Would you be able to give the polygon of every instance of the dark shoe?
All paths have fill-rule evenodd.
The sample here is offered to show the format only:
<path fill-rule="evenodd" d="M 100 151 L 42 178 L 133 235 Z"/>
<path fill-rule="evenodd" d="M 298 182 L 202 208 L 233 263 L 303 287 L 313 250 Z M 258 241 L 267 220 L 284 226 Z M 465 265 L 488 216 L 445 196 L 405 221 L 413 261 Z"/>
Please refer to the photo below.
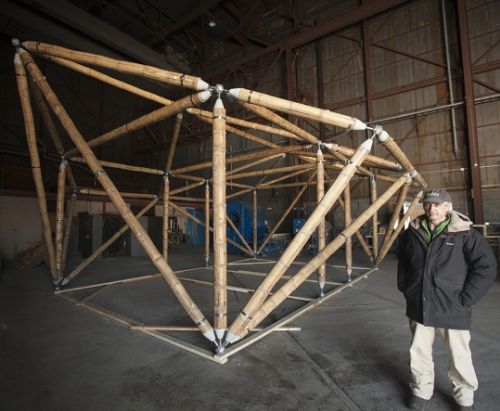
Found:
<path fill-rule="evenodd" d="M 420 397 L 413 395 L 412 395 L 409 400 L 408 404 L 410 409 L 416 411 L 424 411 L 428 402 L 428 400 L 426 400 Z"/>
<path fill-rule="evenodd" d="M 473 405 L 469 406 L 467 406 L 459 405 L 459 411 L 474 411 L 474 407 Z"/>

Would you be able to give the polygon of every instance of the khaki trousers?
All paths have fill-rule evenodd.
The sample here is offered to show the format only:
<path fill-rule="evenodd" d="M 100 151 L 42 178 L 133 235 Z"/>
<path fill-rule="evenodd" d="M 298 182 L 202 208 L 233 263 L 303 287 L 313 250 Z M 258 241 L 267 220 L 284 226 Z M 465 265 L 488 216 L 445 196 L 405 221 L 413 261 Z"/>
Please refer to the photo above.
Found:
<path fill-rule="evenodd" d="M 458 330 L 428 327 L 414 321 L 410 319 L 410 328 L 413 336 L 410 348 L 410 362 L 411 376 L 410 389 L 415 396 L 428 400 L 432 397 L 434 386 L 433 344 L 436 333 L 443 338 L 449 357 L 448 377 L 452 388 L 452 393 L 455 400 L 460 406 L 473 406 L 474 391 L 478 389 L 478 381 L 473 367 L 471 353 L 469 345 L 471 333 L 467 330 Z"/>

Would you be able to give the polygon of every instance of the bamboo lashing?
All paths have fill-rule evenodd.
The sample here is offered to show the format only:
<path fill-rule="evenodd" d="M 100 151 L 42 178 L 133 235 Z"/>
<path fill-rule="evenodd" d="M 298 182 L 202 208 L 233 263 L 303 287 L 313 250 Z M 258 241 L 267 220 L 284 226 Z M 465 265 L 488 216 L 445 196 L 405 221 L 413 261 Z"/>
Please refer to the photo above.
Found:
<path fill-rule="evenodd" d="M 379 252 L 378 237 L 378 216 L 376 211 L 372 217 L 372 250 L 375 260 Z M 375 202 L 377 198 L 377 183 L 375 178 L 371 178 L 369 183 L 370 189 L 370 198 L 371 204 Z"/>
<path fill-rule="evenodd" d="M 168 261 L 168 256 L 169 234 L 169 204 L 170 186 L 169 181 L 168 174 L 165 174 L 163 182 L 163 214 L 162 237 L 162 243 L 163 247 L 162 254 L 165 261 Z"/>
<path fill-rule="evenodd" d="M 62 125 L 100 183 L 108 193 L 111 200 L 152 261 L 158 269 L 170 287 L 185 310 L 206 338 L 215 343 L 215 335 L 211 326 L 171 269 L 162 257 L 149 237 L 146 231 L 129 209 L 114 184 L 100 165 L 92 150 L 78 130 L 44 77 L 31 57 L 26 51 L 20 49 L 19 54 L 23 63 L 32 77 L 34 82 L 41 90 L 47 102 L 60 121 Z"/>
<path fill-rule="evenodd" d="M 167 171 L 171 169 L 172 167 L 174 157 L 181 126 L 183 118 L 183 114 L 181 113 L 177 113 L 171 142 L 170 146 L 166 165 L 166 169 Z"/>
<path fill-rule="evenodd" d="M 199 104 L 206 101 L 210 98 L 211 94 L 209 91 L 202 91 L 178 100 L 170 105 L 163 107 L 127 123 L 97 137 L 87 142 L 90 147 L 96 147 L 108 142 L 116 139 L 155 123 L 156 123 L 172 116 L 182 111 L 188 107 Z M 67 151 L 66 155 L 70 157 L 75 155 L 78 151 L 77 148 Z"/>
<path fill-rule="evenodd" d="M 239 100 L 280 111 L 303 118 L 315 120 L 325 124 L 328 124 L 351 130 L 365 130 L 367 125 L 355 118 L 344 115 L 327 110 L 314 107 L 261 93 L 255 91 L 242 88 L 229 89 L 229 95 Z"/>
<path fill-rule="evenodd" d="M 54 62 L 62 66 L 80 73 L 93 78 L 107 84 L 157 103 L 164 105 L 169 105 L 173 103 L 171 100 L 147 91 L 123 81 L 117 79 L 84 65 L 63 58 L 42 54 L 40 56 L 52 62 Z"/>
<path fill-rule="evenodd" d="M 317 157 L 317 203 L 320 203 L 324 196 L 324 179 L 325 175 L 324 168 L 324 163 L 323 154 L 320 148 L 318 146 Z M 323 218 L 318 226 L 317 235 L 317 251 L 320 252 L 326 245 L 326 225 L 325 218 Z M 323 297 L 324 295 L 324 289 L 326 281 L 326 265 L 322 264 L 318 269 L 318 283 L 320 290 L 320 296 Z"/>
<path fill-rule="evenodd" d="M 125 224 L 107 240 L 99 247 L 88 257 L 77 266 L 65 279 L 66 283 L 76 278 L 82 271 L 85 268 L 92 262 L 108 248 L 121 236 L 131 228 L 126 224 Z M 158 203 L 159 199 L 155 198 L 140 211 L 136 216 L 137 220 L 140 218 Z"/>
<path fill-rule="evenodd" d="M 345 243 L 345 239 L 353 235 L 371 216 L 376 211 L 389 200 L 404 183 L 410 180 L 409 174 L 407 174 L 401 177 L 380 196 L 375 203 L 371 205 L 318 254 L 304 266 L 289 280 L 276 291 L 273 296 L 269 297 L 254 315 L 252 319 L 247 323 L 246 329 L 242 332 L 243 336 L 252 328 L 256 326 L 290 294 L 312 274 L 315 270 L 341 247 Z"/>
<path fill-rule="evenodd" d="M 63 243 L 64 221 L 65 188 L 67 165 L 67 160 L 62 160 L 58 172 L 56 202 L 56 219 L 55 242 L 57 279 L 60 279 L 63 275 L 63 269 L 62 265 L 63 257 Z"/>
<path fill-rule="evenodd" d="M 289 214 L 294 208 L 300 199 L 307 189 L 307 184 L 304 184 L 293 200 L 289 205 L 273 228 L 265 238 L 257 251 L 257 255 L 261 254 L 264 248 L 267 244 L 272 238 L 272 237 L 276 232 Z M 309 182 L 311 182 L 315 176 L 315 173 L 309 177 Z"/>
<path fill-rule="evenodd" d="M 222 346 L 218 348 L 223 350 L 224 344 L 229 344 L 241 338 L 241 332 L 246 326 L 255 311 L 262 303 L 272 288 L 287 269 L 303 247 L 319 224 L 321 218 L 324 218 L 331 207 L 335 202 L 349 181 L 355 173 L 357 165 L 361 164 L 370 151 L 372 144 L 372 140 L 368 139 L 359 146 L 351 160 L 342 171 L 308 219 L 301 229 L 296 235 L 268 275 L 258 288 L 255 293 L 230 327 L 227 333 Z"/>
<path fill-rule="evenodd" d="M 204 246 L 205 253 L 204 251 L 205 262 L 206 266 L 208 266 L 210 254 L 210 193 L 209 180 L 206 180 L 205 185 L 205 202 L 204 213 L 205 217 L 204 226 L 204 240 L 205 242 Z"/>
<path fill-rule="evenodd" d="M 68 60 L 90 65 L 103 67 L 120 72 L 140 76 L 158 81 L 199 91 L 208 89 L 208 84 L 200 78 L 169 71 L 152 66 L 129 62 L 94 54 L 67 49 L 59 46 L 39 42 L 27 41 L 22 43 L 22 47 L 33 53 L 63 58 Z"/>
<path fill-rule="evenodd" d="M 29 151 L 33 177 L 42 221 L 43 234 L 49 259 L 49 267 L 53 281 L 57 281 L 58 275 L 56 266 L 55 251 L 52 236 L 52 232 L 47 209 L 46 196 L 41 169 L 39 155 L 36 140 L 35 126 L 31 104 L 27 78 L 25 69 L 17 52 L 14 59 L 17 86 L 22 109 L 27 143 Z"/>
<path fill-rule="evenodd" d="M 407 157 L 406 155 L 392 137 L 384 130 L 380 126 L 376 126 L 375 129 L 378 139 L 384 146 L 410 175 L 422 188 L 427 188 L 427 183 L 420 174 L 416 171 L 414 167 Z"/>
<path fill-rule="evenodd" d="M 344 191 L 344 223 L 346 228 L 352 223 L 351 206 L 350 186 L 348 183 Z M 345 256 L 346 270 L 348 281 L 351 281 L 352 271 L 352 238 L 353 237 L 349 236 L 345 238 Z"/>
<path fill-rule="evenodd" d="M 390 239 L 388 240 L 387 244 L 379 255 L 377 259 L 377 265 L 381 262 L 389 250 L 392 245 L 395 241 L 405 225 L 406 221 L 410 219 L 415 209 L 418 204 L 422 199 L 423 195 L 423 191 L 420 191 L 414 198 L 411 203 L 407 211 L 399 223 L 397 227 L 393 232 Z"/>
<path fill-rule="evenodd" d="M 386 232 L 383 239 L 382 246 L 379 253 L 385 255 L 388 244 L 394 230 L 395 224 L 399 220 L 399 216 L 405 200 L 409 191 L 411 184 L 407 184 L 402 187 L 399 193 L 393 212 L 389 221 L 387 225 Z"/>
<path fill-rule="evenodd" d="M 218 97 L 214 106 L 212 123 L 213 131 L 213 223 L 214 234 L 213 237 L 214 249 L 213 266 L 214 288 L 214 326 L 216 335 L 219 341 L 223 338 L 227 325 L 227 259 L 226 196 L 226 166 L 225 162 L 226 154 L 226 126 L 225 117 L 226 111 L 220 97 Z"/>

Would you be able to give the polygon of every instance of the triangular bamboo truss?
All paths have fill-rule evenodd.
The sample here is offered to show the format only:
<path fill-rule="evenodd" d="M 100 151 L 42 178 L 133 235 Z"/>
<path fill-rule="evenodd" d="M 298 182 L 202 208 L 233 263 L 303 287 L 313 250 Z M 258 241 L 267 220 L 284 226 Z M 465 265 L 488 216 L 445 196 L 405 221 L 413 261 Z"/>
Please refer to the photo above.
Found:
<path fill-rule="evenodd" d="M 53 281 L 58 286 L 66 285 L 128 228 L 134 234 L 198 330 L 216 346 L 215 354 L 156 334 L 150 327 L 140 325 L 86 303 L 89 308 L 195 353 L 222 363 L 231 355 L 322 303 L 342 290 L 372 273 L 385 256 L 404 225 L 404 218 L 396 225 L 403 205 L 412 185 L 426 187 L 426 183 L 391 136 L 379 126 L 372 128 L 355 118 L 242 88 L 226 90 L 221 85 L 211 86 L 200 78 L 42 43 L 13 41 L 16 51 L 14 61 L 28 144 Z M 162 105 L 162 107 L 89 141 L 85 140 L 33 59 L 32 54 Z M 227 285 L 228 260 L 226 244 L 231 243 L 256 262 L 266 245 L 311 185 L 317 186 L 317 204 L 304 225 L 264 278 L 235 319 L 228 319 L 227 290 L 237 288 Z M 205 259 L 208 266 L 210 255 L 210 232 L 213 232 L 213 283 L 208 283 L 213 289 L 214 322 L 206 318 L 184 287 L 179 276 L 168 264 L 168 205 L 205 228 Z M 65 272 L 66 254 L 77 193 L 89 193 L 109 196 L 126 224 L 85 261 L 70 273 Z M 163 170 L 104 161 L 95 157 L 94 148 L 174 115 L 176 120 L 167 161 Z M 133 172 L 163 175 L 163 248 L 159 252 L 137 219 L 158 203 L 159 199 L 155 194 L 120 193 L 104 169 L 116 168 Z M 62 159 L 58 174 L 55 243 L 52 238 L 36 140 L 30 92 L 34 97 L 55 146 Z M 172 165 L 184 112 L 212 125 L 213 161 L 175 169 Z M 294 187 L 298 190 L 290 205 L 261 244 L 257 243 L 257 203 L 259 190 Z M 280 116 L 275 111 L 354 131 L 370 132 L 371 136 L 355 149 L 321 141 L 317 137 Z M 310 277 L 313 272 L 317 272 L 318 298 L 274 324 L 235 344 L 253 330 L 282 302 Z M 99 72 L 96 68 L 103 68 L 142 77 L 193 90 L 192 94 L 175 102 Z M 249 245 L 226 214 L 226 200 L 251 192 L 253 201 L 253 241 Z M 325 261 L 344 245 L 346 251 L 347 283 L 325 294 Z M 368 179 L 370 186 L 370 206 L 355 219 L 351 214 L 350 182 L 354 179 Z M 325 238 L 325 217 L 337 202 L 344 208 L 345 229 L 327 245 Z M 256 152 L 226 157 L 226 132 L 263 145 L 263 149 Z M 352 238 L 354 234 L 373 263 L 373 268 L 352 280 Z M 318 235 L 318 254 L 291 276 L 284 275 L 315 231 Z M 73 162 L 86 163 L 104 190 L 78 187 L 70 168 Z M 377 210 L 397 194 L 396 205 L 381 245 L 378 245 Z M 227 116 L 222 97 L 227 98 L 273 125 L 265 125 Z M 204 203 L 205 221 L 188 213 L 175 202 L 186 200 Z M 274 165 L 285 155 L 295 156 L 301 164 L 284 167 L 270 166 L 263 170 L 249 170 L 254 166 L 274 161 Z M 131 197 L 150 199 L 150 203 L 137 215 L 132 214 L 124 199 Z M 74 144 L 75 148 L 64 148 L 51 116 L 56 117 Z M 287 146 L 278 145 L 247 130 L 258 130 L 291 140 Z M 392 161 L 370 153 L 375 138 L 387 149 Z M 373 227 L 373 240 L 371 249 L 359 229 L 370 220 Z M 204 198 L 196 198 L 179 195 L 187 190 L 204 185 Z M 175 190 L 170 189 L 170 178 L 183 179 L 190 184 Z M 242 240 L 241 244 L 225 237 L 228 223 Z M 195 107 L 211 99 L 215 100 L 212 113 Z M 377 193 L 377 180 L 391 183 L 384 193 Z M 212 179 L 196 176 L 193 172 L 212 169 Z M 306 176 L 303 182 L 282 182 L 294 176 Z M 416 206 L 421 195 L 421 191 L 413 198 L 408 215 Z M 256 184 L 245 183 L 249 177 L 261 177 Z M 288 279 L 280 288 L 271 292 L 279 280 Z M 227 196 L 227 185 L 240 190 Z M 68 191 L 73 193 L 65 208 L 65 198 Z M 228 172 L 226 166 L 230 162 L 236 167 Z M 213 221 L 210 227 L 210 209 L 213 209 Z M 62 295 L 70 289 L 55 291 Z"/>

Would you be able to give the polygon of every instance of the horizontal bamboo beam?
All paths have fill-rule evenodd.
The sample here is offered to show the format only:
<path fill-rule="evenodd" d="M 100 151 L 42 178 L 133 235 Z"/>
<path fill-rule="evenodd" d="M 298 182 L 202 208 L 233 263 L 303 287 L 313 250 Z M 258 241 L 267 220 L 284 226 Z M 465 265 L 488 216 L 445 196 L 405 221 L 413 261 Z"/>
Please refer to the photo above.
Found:
<path fill-rule="evenodd" d="M 134 172 L 144 173 L 158 175 L 164 175 L 164 171 L 157 169 L 149 168 L 147 167 L 135 166 L 119 163 L 101 160 L 98 162 L 103 166 L 109 168 L 117 169 Z M 73 157 L 69 159 L 73 162 L 76 162 L 86 164 L 85 160 L 80 157 Z"/>
<path fill-rule="evenodd" d="M 267 156 L 243 165 L 234 169 L 229 172 L 226 173 L 226 176 L 230 176 L 239 172 L 255 166 L 272 160 L 278 158 L 282 158 L 285 156 L 282 154 L 276 154 L 271 156 Z"/>
<path fill-rule="evenodd" d="M 175 332 L 192 332 L 199 331 L 197 327 L 181 326 L 162 326 L 156 325 L 158 326 L 130 326 L 130 330 L 141 330 L 154 331 Z M 286 326 L 284 327 L 280 327 L 273 330 L 276 332 L 299 332 L 303 329 L 300 327 Z M 250 332 L 256 332 L 264 330 L 262 327 L 256 327 L 258 328 L 251 329 Z"/>
<path fill-rule="evenodd" d="M 33 53 L 58 57 L 77 62 L 94 66 L 104 67 L 108 69 L 124 73 L 136 75 L 166 83 L 199 91 L 208 89 L 208 84 L 200 78 L 187 75 L 180 73 L 169 71 L 152 66 L 120 60 L 99 55 L 69 49 L 54 45 L 38 42 L 28 41 L 22 43 L 22 47 Z"/>
<path fill-rule="evenodd" d="M 310 169 L 314 169 L 315 167 L 308 164 L 302 164 L 298 165 L 290 166 L 276 168 L 272 169 L 259 170 L 243 173 L 232 175 L 230 179 L 235 179 L 253 177 L 269 175 L 300 170 Z"/>
<path fill-rule="evenodd" d="M 173 195 L 199 187 L 205 184 L 205 181 L 201 181 L 199 182 L 195 182 L 191 184 L 172 190 L 170 190 L 170 195 Z"/>
<path fill-rule="evenodd" d="M 283 112 L 303 118 L 315 120 L 325 124 L 329 124 L 346 129 L 355 130 L 364 130 L 367 128 L 366 124 L 355 118 L 326 110 L 291 101 L 250 90 L 242 88 L 229 89 L 229 95 L 239 100 Z"/>
<path fill-rule="evenodd" d="M 157 197 L 157 196 L 153 194 L 144 193 L 128 192 L 119 192 L 120 195 L 125 198 L 132 198 L 153 199 Z M 109 195 L 105 190 L 101 190 L 90 188 L 81 188 L 77 191 L 81 194 L 100 196 L 109 196 Z"/>

